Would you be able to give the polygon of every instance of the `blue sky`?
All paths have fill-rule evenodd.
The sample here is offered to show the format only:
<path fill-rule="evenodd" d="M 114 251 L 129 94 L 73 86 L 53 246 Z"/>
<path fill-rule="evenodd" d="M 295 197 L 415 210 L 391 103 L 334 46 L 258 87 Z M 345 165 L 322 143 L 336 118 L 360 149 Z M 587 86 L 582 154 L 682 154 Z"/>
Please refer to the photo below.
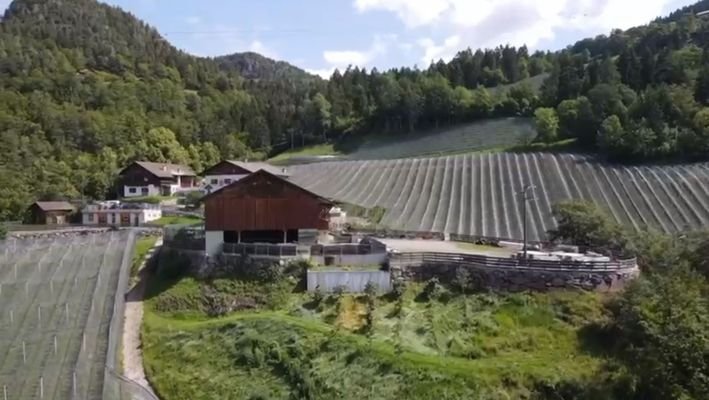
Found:
<path fill-rule="evenodd" d="M 334 68 L 344 69 L 350 64 L 384 69 L 402 65 L 425 67 L 434 59 L 448 59 L 463 48 L 493 47 L 499 44 L 527 45 L 532 49 L 557 49 L 582 38 L 608 32 L 613 28 L 626 28 L 643 23 L 694 1 L 686 0 L 391 0 L 105 0 L 106 3 L 119 6 L 156 27 L 174 45 L 195 55 L 212 56 L 250 50 L 278 59 L 285 60 L 312 72 L 328 76 Z M 9 0 L 0 0 L 0 9 L 7 5 Z"/>

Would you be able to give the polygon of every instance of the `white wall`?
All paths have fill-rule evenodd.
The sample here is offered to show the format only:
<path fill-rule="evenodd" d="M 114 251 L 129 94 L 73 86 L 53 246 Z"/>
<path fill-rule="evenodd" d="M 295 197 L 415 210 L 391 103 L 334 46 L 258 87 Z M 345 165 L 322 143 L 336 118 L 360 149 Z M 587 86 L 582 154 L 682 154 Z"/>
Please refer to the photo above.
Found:
<path fill-rule="evenodd" d="M 389 292 L 391 289 L 391 280 L 389 271 L 313 271 L 309 270 L 307 273 L 307 291 L 314 291 L 316 287 L 323 292 L 332 292 L 335 287 L 340 286 L 344 286 L 348 292 L 363 292 L 368 282 L 375 284 L 380 292 Z"/>
<path fill-rule="evenodd" d="M 205 176 L 203 182 L 201 186 L 201 190 L 206 192 L 206 187 L 209 186 L 212 193 L 213 192 L 225 186 L 241 179 L 248 175 L 242 174 L 232 174 L 230 175 L 209 175 Z M 228 179 L 232 180 L 228 183 L 224 182 Z M 215 179 L 217 183 L 212 183 Z"/>
<path fill-rule="evenodd" d="M 205 251 L 208 256 L 212 257 L 216 256 L 221 253 L 223 245 L 224 235 L 224 231 L 205 231 Z"/>
<path fill-rule="evenodd" d="M 145 186 L 124 186 L 123 192 L 123 197 L 131 197 L 152 196 L 156 196 L 160 195 L 160 187 L 153 185 L 149 185 Z M 142 191 L 143 187 L 148 189 L 148 193 L 144 194 Z M 131 193 L 129 189 L 135 189 L 135 193 Z"/>

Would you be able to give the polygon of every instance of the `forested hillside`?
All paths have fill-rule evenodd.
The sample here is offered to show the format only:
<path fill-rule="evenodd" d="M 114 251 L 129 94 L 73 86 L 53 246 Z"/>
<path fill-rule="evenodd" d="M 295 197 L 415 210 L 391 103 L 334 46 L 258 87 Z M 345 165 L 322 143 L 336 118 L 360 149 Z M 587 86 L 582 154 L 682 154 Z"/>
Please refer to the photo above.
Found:
<path fill-rule="evenodd" d="M 175 49 L 157 31 L 125 11 L 90 0 L 14 0 L 0 24 L 0 219 L 17 219 L 31 200 L 57 198 L 101 198 L 111 194 L 112 181 L 120 166 L 137 159 L 188 163 L 198 170 L 220 158 L 253 158 L 292 147 L 360 136 L 396 134 L 498 116 L 530 116 L 536 113 L 543 141 L 576 136 L 586 147 L 614 157 L 644 159 L 678 157 L 705 158 L 709 144 L 709 111 L 703 108 L 709 98 L 709 56 L 705 50 L 709 20 L 687 16 L 688 12 L 708 8 L 709 1 L 646 26 L 578 42 L 562 52 L 530 53 L 525 46 L 462 51 L 449 62 L 436 62 L 425 70 L 402 68 L 384 72 L 354 68 L 335 72 L 328 81 L 310 76 L 295 67 L 250 53 L 208 59 L 195 57 Z M 549 74 L 540 92 L 526 83 L 526 78 Z M 506 90 L 487 90 L 522 81 Z"/>
<path fill-rule="evenodd" d="M 558 136 L 578 138 L 582 144 L 614 160 L 630 161 L 706 159 L 709 155 L 709 48 L 709 16 L 697 17 L 696 13 L 709 8 L 709 1 L 705 0 L 677 11 L 648 25 L 583 40 L 556 55 L 551 74 L 541 87 L 541 100 L 548 108 L 536 112 L 541 134 L 548 140 L 555 140 Z"/>
<path fill-rule="evenodd" d="M 243 77 L 247 79 L 262 80 L 267 80 L 290 79 L 297 82 L 319 80 L 318 76 L 312 75 L 301 69 L 286 62 L 274 60 L 254 52 L 245 52 L 217 57 L 216 60 L 222 69 L 235 69 Z"/>

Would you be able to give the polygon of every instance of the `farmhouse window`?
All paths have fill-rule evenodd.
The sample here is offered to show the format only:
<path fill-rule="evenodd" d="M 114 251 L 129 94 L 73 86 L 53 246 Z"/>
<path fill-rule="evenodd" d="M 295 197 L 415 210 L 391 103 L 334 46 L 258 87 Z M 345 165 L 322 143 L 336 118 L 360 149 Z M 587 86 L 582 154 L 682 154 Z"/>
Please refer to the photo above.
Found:
<path fill-rule="evenodd" d="M 227 178 L 227 179 L 224 180 L 225 184 L 227 184 L 227 185 L 232 183 L 232 179 Z"/>
<path fill-rule="evenodd" d="M 211 179 L 211 184 L 215 184 L 214 185 L 218 184 L 218 179 L 214 178 L 216 179 Z"/>
<path fill-rule="evenodd" d="M 136 193 L 136 188 L 129 188 L 129 193 Z"/>
<path fill-rule="evenodd" d="M 144 187 L 141 190 L 142 194 L 147 195 L 148 193 L 148 188 Z"/>

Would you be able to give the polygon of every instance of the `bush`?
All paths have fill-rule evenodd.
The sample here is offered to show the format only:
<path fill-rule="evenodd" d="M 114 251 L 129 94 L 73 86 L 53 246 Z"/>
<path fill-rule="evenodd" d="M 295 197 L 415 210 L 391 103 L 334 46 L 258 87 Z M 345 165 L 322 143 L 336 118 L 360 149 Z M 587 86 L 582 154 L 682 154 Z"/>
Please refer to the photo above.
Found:
<path fill-rule="evenodd" d="M 424 297 L 428 300 L 438 300 L 443 298 L 447 291 L 440 283 L 438 277 L 433 277 L 427 281 L 422 293 Z"/>
<path fill-rule="evenodd" d="M 461 267 L 456 269 L 455 284 L 461 293 L 465 293 L 470 287 L 472 282 L 470 274 L 467 268 Z"/>
<path fill-rule="evenodd" d="M 400 279 L 397 279 L 393 282 L 392 291 L 393 296 L 397 299 L 402 298 L 404 295 L 406 291 L 406 283 L 403 279 L 399 278 Z"/>
<path fill-rule="evenodd" d="M 6 239 L 8 231 L 4 224 L 0 224 L 0 240 L 2 240 Z"/>
<path fill-rule="evenodd" d="M 342 297 L 346 290 L 347 289 L 345 285 L 338 285 L 333 288 L 333 294 L 338 297 Z"/>
<path fill-rule="evenodd" d="M 368 299 L 372 299 L 376 297 L 377 291 L 378 289 L 376 284 L 370 281 L 368 281 L 364 289 L 364 293 L 367 297 Z"/>
<path fill-rule="evenodd" d="M 320 305 L 324 298 L 324 296 L 318 285 L 312 293 L 312 300 L 315 305 Z"/>

